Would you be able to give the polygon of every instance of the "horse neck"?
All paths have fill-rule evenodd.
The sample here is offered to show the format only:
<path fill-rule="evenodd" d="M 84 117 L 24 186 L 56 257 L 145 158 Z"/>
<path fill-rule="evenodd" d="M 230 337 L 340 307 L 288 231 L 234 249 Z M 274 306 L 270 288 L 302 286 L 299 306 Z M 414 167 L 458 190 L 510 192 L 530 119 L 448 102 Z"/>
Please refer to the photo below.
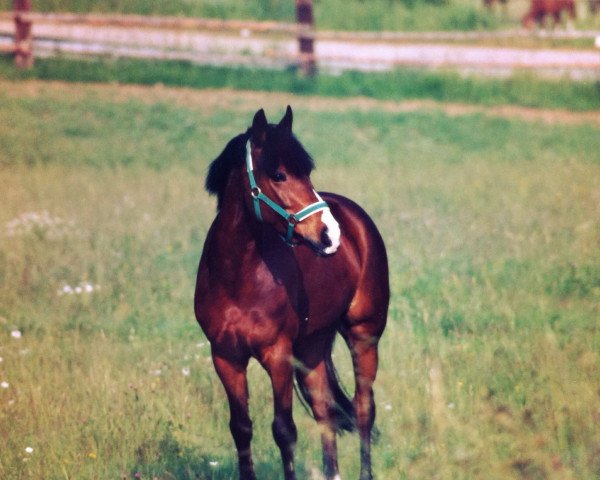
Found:
<path fill-rule="evenodd" d="M 256 250 L 257 241 L 260 237 L 261 226 L 251 214 L 245 202 L 244 195 L 248 194 L 243 187 L 243 176 L 241 171 L 233 171 L 223 194 L 222 205 L 217 218 L 217 234 L 216 243 L 222 254 L 221 258 L 227 258 L 230 263 L 241 267 Z"/>

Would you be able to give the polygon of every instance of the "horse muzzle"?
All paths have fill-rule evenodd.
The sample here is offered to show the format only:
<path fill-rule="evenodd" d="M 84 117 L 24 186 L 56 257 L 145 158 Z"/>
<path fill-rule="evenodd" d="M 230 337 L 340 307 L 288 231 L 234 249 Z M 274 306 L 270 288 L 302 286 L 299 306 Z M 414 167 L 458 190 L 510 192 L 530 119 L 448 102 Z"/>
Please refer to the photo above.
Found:
<path fill-rule="evenodd" d="M 325 208 L 320 212 L 320 219 L 319 215 L 315 215 L 313 219 L 303 225 L 297 225 L 296 231 L 296 235 L 317 254 L 321 256 L 329 256 L 336 253 L 340 245 L 341 237 L 341 233 L 339 225 L 331 213 L 330 208 Z"/>

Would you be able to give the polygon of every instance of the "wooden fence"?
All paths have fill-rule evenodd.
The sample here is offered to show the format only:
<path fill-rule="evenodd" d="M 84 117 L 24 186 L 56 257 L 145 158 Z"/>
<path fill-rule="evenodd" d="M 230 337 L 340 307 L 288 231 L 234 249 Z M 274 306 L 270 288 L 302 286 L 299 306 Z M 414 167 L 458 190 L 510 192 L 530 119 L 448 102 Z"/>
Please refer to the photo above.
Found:
<path fill-rule="evenodd" d="M 600 36 L 599 32 L 587 31 L 553 30 L 482 32 L 336 32 L 316 31 L 313 27 L 312 0 L 297 0 L 297 23 L 262 22 L 172 17 L 151 17 L 135 15 L 111 15 L 31 12 L 31 0 L 14 0 L 15 12 L 0 12 L 0 26 L 5 25 L 0 35 L 7 35 L 8 27 L 14 21 L 14 43 L 0 43 L 0 50 L 14 55 L 16 66 L 23 68 L 32 67 L 35 55 L 44 55 L 42 43 L 47 54 L 90 54 L 116 56 L 139 56 L 158 59 L 188 60 L 200 63 L 215 63 L 215 55 L 222 57 L 216 60 L 222 64 L 246 64 L 256 66 L 275 66 L 280 68 L 297 64 L 305 75 L 314 75 L 318 59 L 320 65 L 330 64 L 337 68 L 353 68 L 360 65 L 373 69 L 397 66 L 441 66 L 496 69 L 529 68 L 533 63 L 520 52 L 512 52 L 515 59 L 502 63 L 491 55 L 473 60 L 456 44 L 451 51 L 429 54 L 403 55 L 399 52 L 410 44 L 435 43 L 453 44 L 516 38 L 593 39 Z M 554 59 L 536 60 L 544 69 L 577 68 L 598 70 L 600 56 L 588 51 L 587 57 L 578 60 L 559 50 L 553 53 Z M 347 47 L 345 52 L 352 51 L 352 60 L 339 54 L 340 46 Z M 208 52 L 205 45 L 212 42 L 214 51 Z M 317 51 L 319 58 L 315 57 L 315 44 L 320 47 Z M 37 51 L 33 51 L 34 35 Z"/>
<path fill-rule="evenodd" d="M 5 53 L 14 53 L 16 66 L 20 68 L 30 68 L 33 64 L 33 23 L 103 27 L 135 28 L 186 31 L 211 31 L 215 32 L 238 31 L 253 33 L 262 33 L 279 34 L 297 39 L 298 45 L 297 62 L 305 75 L 315 74 L 314 41 L 314 21 L 312 0 L 296 0 L 297 23 L 265 22 L 172 17 L 152 17 L 136 15 L 110 15 L 59 13 L 40 13 L 31 11 L 31 0 L 13 0 L 14 13 L 0 11 L 0 20 L 14 19 L 15 26 L 14 43 L 12 47 L 0 46 Z"/>

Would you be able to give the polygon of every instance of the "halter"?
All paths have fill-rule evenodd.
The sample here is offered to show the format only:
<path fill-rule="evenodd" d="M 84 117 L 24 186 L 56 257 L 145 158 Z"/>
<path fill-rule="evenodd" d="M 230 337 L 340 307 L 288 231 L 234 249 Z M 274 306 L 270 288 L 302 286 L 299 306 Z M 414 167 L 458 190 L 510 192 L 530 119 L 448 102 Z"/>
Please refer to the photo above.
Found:
<path fill-rule="evenodd" d="M 253 171 L 253 163 L 251 153 L 251 143 L 248 139 L 246 146 L 246 164 L 248 176 L 250 184 L 250 192 L 253 199 L 254 212 L 257 219 L 262 222 L 262 217 L 260 209 L 260 202 L 262 201 L 287 222 L 287 230 L 286 235 L 281 237 L 287 245 L 294 246 L 292 241 L 294 230 L 296 225 L 310 216 L 318 212 L 329 208 L 328 204 L 323 200 L 317 192 L 313 190 L 318 200 L 297 212 L 290 214 L 261 191 L 256 182 Z"/>

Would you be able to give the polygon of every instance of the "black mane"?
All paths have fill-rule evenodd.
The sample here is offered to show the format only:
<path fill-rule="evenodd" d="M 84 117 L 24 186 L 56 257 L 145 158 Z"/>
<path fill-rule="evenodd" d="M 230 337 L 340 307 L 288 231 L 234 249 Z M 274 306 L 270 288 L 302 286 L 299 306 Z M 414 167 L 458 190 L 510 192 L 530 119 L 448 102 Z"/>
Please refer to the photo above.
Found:
<path fill-rule="evenodd" d="M 230 140 L 220 155 L 210 164 L 205 182 L 205 188 L 210 194 L 217 195 L 218 203 L 217 208 L 220 209 L 223 195 L 231 170 L 237 167 L 243 166 L 245 159 L 245 153 L 246 143 L 249 137 L 248 133 L 237 136 Z"/>
<path fill-rule="evenodd" d="M 287 170 L 295 176 L 309 176 L 314 168 L 314 161 L 302 145 L 293 134 L 282 131 L 275 126 L 270 124 L 264 142 L 263 162 L 261 162 L 260 168 L 265 170 L 269 174 L 275 173 L 280 164 L 284 164 Z M 233 169 L 245 167 L 246 149 L 246 143 L 252 135 L 252 129 L 248 129 L 245 133 L 238 135 L 229 141 L 220 155 L 210 164 L 204 187 L 209 193 L 217 196 L 217 209 L 221 208 L 224 191 L 230 174 Z"/>

